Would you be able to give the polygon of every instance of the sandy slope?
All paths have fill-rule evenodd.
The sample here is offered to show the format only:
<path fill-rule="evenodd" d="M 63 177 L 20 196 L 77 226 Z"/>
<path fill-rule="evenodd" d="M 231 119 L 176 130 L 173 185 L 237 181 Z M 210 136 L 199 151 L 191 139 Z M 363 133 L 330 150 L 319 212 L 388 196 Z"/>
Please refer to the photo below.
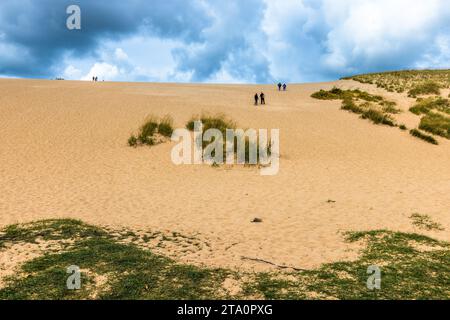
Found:
<path fill-rule="evenodd" d="M 279 93 L 271 86 L 168 85 L 164 84 L 96 83 L 18 80 L 0 80 L 0 226 L 46 218 L 69 217 L 82 219 L 89 223 L 133 228 L 177 231 L 202 238 L 212 246 L 191 256 L 178 255 L 182 261 L 248 268 L 264 268 L 268 266 L 240 259 L 245 256 L 303 268 L 315 267 L 322 263 L 355 257 L 355 248 L 343 242 L 341 231 L 378 229 L 382 228 L 419 233 L 408 218 L 414 212 L 427 213 L 448 231 L 424 233 L 439 239 L 450 240 L 450 143 L 442 138 L 440 147 L 427 144 L 397 129 L 377 126 L 339 109 L 338 101 L 324 102 L 311 99 L 309 94 L 321 88 L 328 89 L 335 85 L 346 87 L 367 87 L 351 81 L 290 86 L 288 92 Z M 127 138 L 149 112 L 158 115 L 171 114 L 179 128 L 194 114 L 203 111 L 226 112 L 243 127 L 262 128 L 281 128 L 281 171 L 276 177 L 262 177 L 256 169 L 236 167 L 215 169 L 207 166 L 174 166 L 170 159 L 171 143 L 151 148 L 131 149 L 126 144 Z M 269 105 L 258 109 L 252 106 L 252 95 L 263 88 Z M 412 100 L 393 94 L 383 93 L 386 97 L 396 100 L 406 110 Z M 406 112 L 398 117 L 411 127 L 417 124 L 418 117 Z M 249 223 L 255 216 L 264 219 L 262 224 Z M 368 87 L 372 93 L 381 91 Z"/>

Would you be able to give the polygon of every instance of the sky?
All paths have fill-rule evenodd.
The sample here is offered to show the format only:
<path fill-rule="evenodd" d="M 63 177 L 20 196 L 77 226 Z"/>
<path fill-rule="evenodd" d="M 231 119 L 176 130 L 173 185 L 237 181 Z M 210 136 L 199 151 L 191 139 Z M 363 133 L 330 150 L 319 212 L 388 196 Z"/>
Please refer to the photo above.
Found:
<path fill-rule="evenodd" d="M 49 78 L 61 77 L 70 80 L 90 80 L 94 76 L 106 81 L 242 83 L 305 82 L 327 81 L 350 75 L 391 70 L 437 68 L 450 68 L 450 7 L 447 0 L 410 1 L 405 0 L 182 0 L 0 0 L 0 77 Z M 81 11 L 81 29 L 68 30 L 66 21 L 70 16 L 66 11 L 70 5 L 78 5 Z"/>

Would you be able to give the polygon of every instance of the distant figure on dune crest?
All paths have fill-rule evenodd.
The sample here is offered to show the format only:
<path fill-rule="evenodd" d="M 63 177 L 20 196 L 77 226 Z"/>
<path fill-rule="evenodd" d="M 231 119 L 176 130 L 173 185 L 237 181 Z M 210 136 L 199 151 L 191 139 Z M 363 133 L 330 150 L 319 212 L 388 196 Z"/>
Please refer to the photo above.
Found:
<path fill-rule="evenodd" d="M 262 92 L 261 91 L 260 97 L 261 105 L 265 105 L 265 94 Z"/>
<path fill-rule="evenodd" d="M 254 97 L 255 101 L 255 106 L 257 106 L 258 105 L 259 97 L 257 93 L 256 93 Z"/>
<path fill-rule="evenodd" d="M 287 87 L 287 85 L 285 84 L 283 84 L 283 91 L 286 91 Z"/>
<path fill-rule="evenodd" d="M 282 84 L 280 83 L 278 83 L 278 90 L 281 91 Z"/>

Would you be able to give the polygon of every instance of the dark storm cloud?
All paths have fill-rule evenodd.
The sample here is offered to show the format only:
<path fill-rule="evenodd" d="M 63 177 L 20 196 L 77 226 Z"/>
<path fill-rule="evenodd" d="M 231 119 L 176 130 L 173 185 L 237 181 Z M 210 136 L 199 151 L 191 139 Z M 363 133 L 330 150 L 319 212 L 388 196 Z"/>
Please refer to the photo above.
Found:
<path fill-rule="evenodd" d="M 50 68 L 62 57 L 63 53 L 71 52 L 79 57 L 93 54 L 100 40 L 109 39 L 118 39 L 138 32 L 151 34 L 158 37 L 184 39 L 191 41 L 198 39 L 201 30 L 209 24 L 209 18 L 197 1 L 174 0 L 158 2 L 154 1 L 134 0 L 125 1 L 119 0 L 80 0 L 76 1 L 62 0 L 1 0 L 0 5 L 0 74 L 7 74 L 21 76 L 51 76 Z M 79 5 L 82 12 L 82 29 L 73 31 L 66 28 L 66 8 L 73 4 Z"/>

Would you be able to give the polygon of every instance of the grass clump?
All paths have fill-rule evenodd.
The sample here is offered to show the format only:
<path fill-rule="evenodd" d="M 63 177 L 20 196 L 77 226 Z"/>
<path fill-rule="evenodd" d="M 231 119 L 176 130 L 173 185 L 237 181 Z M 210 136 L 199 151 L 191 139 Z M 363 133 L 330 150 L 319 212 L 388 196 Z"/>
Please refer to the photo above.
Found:
<path fill-rule="evenodd" d="M 210 115 L 208 114 L 203 114 L 200 116 L 195 116 L 191 118 L 186 125 L 186 128 L 193 132 L 194 128 L 195 121 L 201 121 L 203 126 L 203 130 L 206 131 L 210 129 L 217 129 L 225 135 L 227 129 L 236 129 L 236 123 L 225 115 L 223 114 Z"/>
<path fill-rule="evenodd" d="M 343 101 L 341 108 L 343 110 L 349 111 L 357 114 L 361 114 L 365 112 L 364 111 L 365 109 L 357 105 L 352 98 L 348 98 Z"/>
<path fill-rule="evenodd" d="M 440 85 L 437 83 L 433 81 L 428 81 L 423 83 L 415 85 L 412 89 L 409 90 L 408 95 L 408 96 L 413 97 L 415 97 L 421 95 L 430 95 L 434 94 L 435 95 L 439 95 L 440 93 Z"/>
<path fill-rule="evenodd" d="M 173 119 L 169 116 L 164 116 L 160 121 L 158 125 L 158 133 L 165 137 L 166 137 L 170 138 L 172 135 L 174 130 L 173 127 Z"/>
<path fill-rule="evenodd" d="M 434 113 L 429 113 L 422 118 L 419 127 L 419 129 L 423 130 L 428 132 L 445 138 L 450 139 L 450 117 L 445 116 L 441 114 L 436 113 L 432 112 Z"/>
<path fill-rule="evenodd" d="M 439 223 L 433 222 L 430 216 L 417 213 L 415 213 L 410 216 L 410 218 L 412 221 L 413 225 L 414 225 L 419 228 L 422 229 L 429 231 L 435 230 L 440 231 L 444 231 L 444 228 Z"/>
<path fill-rule="evenodd" d="M 223 158 L 221 163 L 225 163 L 227 151 L 225 142 L 227 129 L 234 130 L 237 128 L 236 122 L 223 114 L 212 115 L 206 114 L 199 116 L 194 116 L 187 122 L 186 127 L 189 131 L 194 131 L 195 123 L 197 121 L 202 121 L 202 136 L 207 131 L 211 129 L 217 129 L 222 133 L 223 141 Z M 256 150 L 256 158 L 260 160 L 260 150 L 257 141 L 252 142 L 248 136 L 243 137 L 245 152 L 244 156 L 243 156 L 245 164 L 250 165 L 248 164 L 254 165 L 258 163 L 251 163 L 250 154 L 251 150 Z M 240 136 L 235 136 L 234 141 L 234 155 L 236 159 L 238 156 L 238 141 L 240 140 Z M 269 141 L 265 151 L 265 152 L 269 158 L 272 152 L 272 147 Z M 203 150 L 204 149 L 213 142 L 202 141 Z M 219 164 L 215 160 L 212 164 L 216 168 Z M 215 153 L 211 155 L 215 158 Z M 256 140 L 260 139 L 256 136 Z"/>
<path fill-rule="evenodd" d="M 396 126 L 393 119 L 388 115 L 381 112 L 373 109 L 370 109 L 366 111 L 360 116 L 364 119 L 368 119 L 370 120 L 375 124 L 380 124 L 387 125 L 392 127 Z"/>
<path fill-rule="evenodd" d="M 159 119 L 153 116 L 151 116 L 146 119 L 144 123 L 139 130 L 137 136 L 132 134 L 128 140 L 128 145 L 132 147 L 136 147 L 140 145 L 145 145 L 152 146 L 159 143 L 163 142 L 165 140 L 162 138 L 170 138 L 174 130 L 173 127 L 173 121 L 170 116 L 166 116 L 161 119 Z"/>
<path fill-rule="evenodd" d="M 91 226 L 75 220 L 49 220 L 23 225 L 14 225 L 3 229 L 0 238 L 0 249 L 5 250 L 16 244 L 36 243 L 42 239 L 60 241 L 69 240 L 70 245 L 59 251 L 49 252 L 43 256 L 30 259 L 20 266 L 13 275 L 2 279 L 3 285 L 0 289 L 0 300 L 40 300 L 101 299 L 124 300 L 134 299 L 145 300 L 190 300 L 253 299 L 258 296 L 267 299 L 411 299 L 448 299 L 450 282 L 450 245 L 419 234 L 410 234 L 381 230 L 345 233 L 345 240 L 350 243 L 361 242 L 364 246 L 357 260 L 325 264 L 316 269 L 292 271 L 287 274 L 282 272 L 254 272 L 232 271 L 228 269 L 199 267 L 178 263 L 162 255 L 155 254 L 132 243 L 122 244 L 114 235 L 113 231 Z M 67 290 L 67 266 L 76 265 L 81 269 L 81 290 Z M 382 273 L 381 290 L 368 290 L 367 285 L 369 266 L 379 266 Z M 233 295 L 223 288 L 224 281 L 231 278 L 243 289 Z M 100 282 L 95 280 L 100 274 L 107 280 Z"/>
<path fill-rule="evenodd" d="M 377 95 L 373 95 L 358 89 L 354 90 L 343 90 L 339 88 L 335 87 L 329 91 L 321 90 L 312 94 L 311 97 L 316 99 L 323 100 L 346 100 L 351 99 L 362 100 L 367 102 L 388 103 L 395 106 L 395 102 L 388 102 L 384 100 L 381 96 Z"/>
<path fill-rule="evenodd" d="M 427 114 L 434 110 L 437 111 L 445 113 L 450 114 L 450 101 L 441 97 L 429 97 L 431 98 L 422 99 L 418 99 L 416 104 L 412 107 L 410 108 L 410 112 L 411 112 L 417 115 L 426 114 Z"/>
<path fill-rule="evenodd" d="M 412 129 L 411 131 L 410 129 L 410 134 L 413 136 L 423 140 L 429 143 L 436 145 L 438 145 L 438 141 L 432 136 L 422 133 L 420 130 L 416 129 Z"/>
<path fill-rule="evenodd" d="M 334 87 L 332 90 L 328 91 L 321 90 L 311 95 L 314 98 L 324 100 L 342 100 L 342 104 L 341 109 L 357 114 L 361 114 L 361 118 L 371 120 L 373 123 L 391 126 L 396 126 L 394 119 L 388 114 L 396 114 L 401 111 L 395 107 L 396 103 L 391 101 L 387 101 L 382 97 L 378 95 L 373 95 L 358 89 L 354 90 L 342 90 Z"/>

